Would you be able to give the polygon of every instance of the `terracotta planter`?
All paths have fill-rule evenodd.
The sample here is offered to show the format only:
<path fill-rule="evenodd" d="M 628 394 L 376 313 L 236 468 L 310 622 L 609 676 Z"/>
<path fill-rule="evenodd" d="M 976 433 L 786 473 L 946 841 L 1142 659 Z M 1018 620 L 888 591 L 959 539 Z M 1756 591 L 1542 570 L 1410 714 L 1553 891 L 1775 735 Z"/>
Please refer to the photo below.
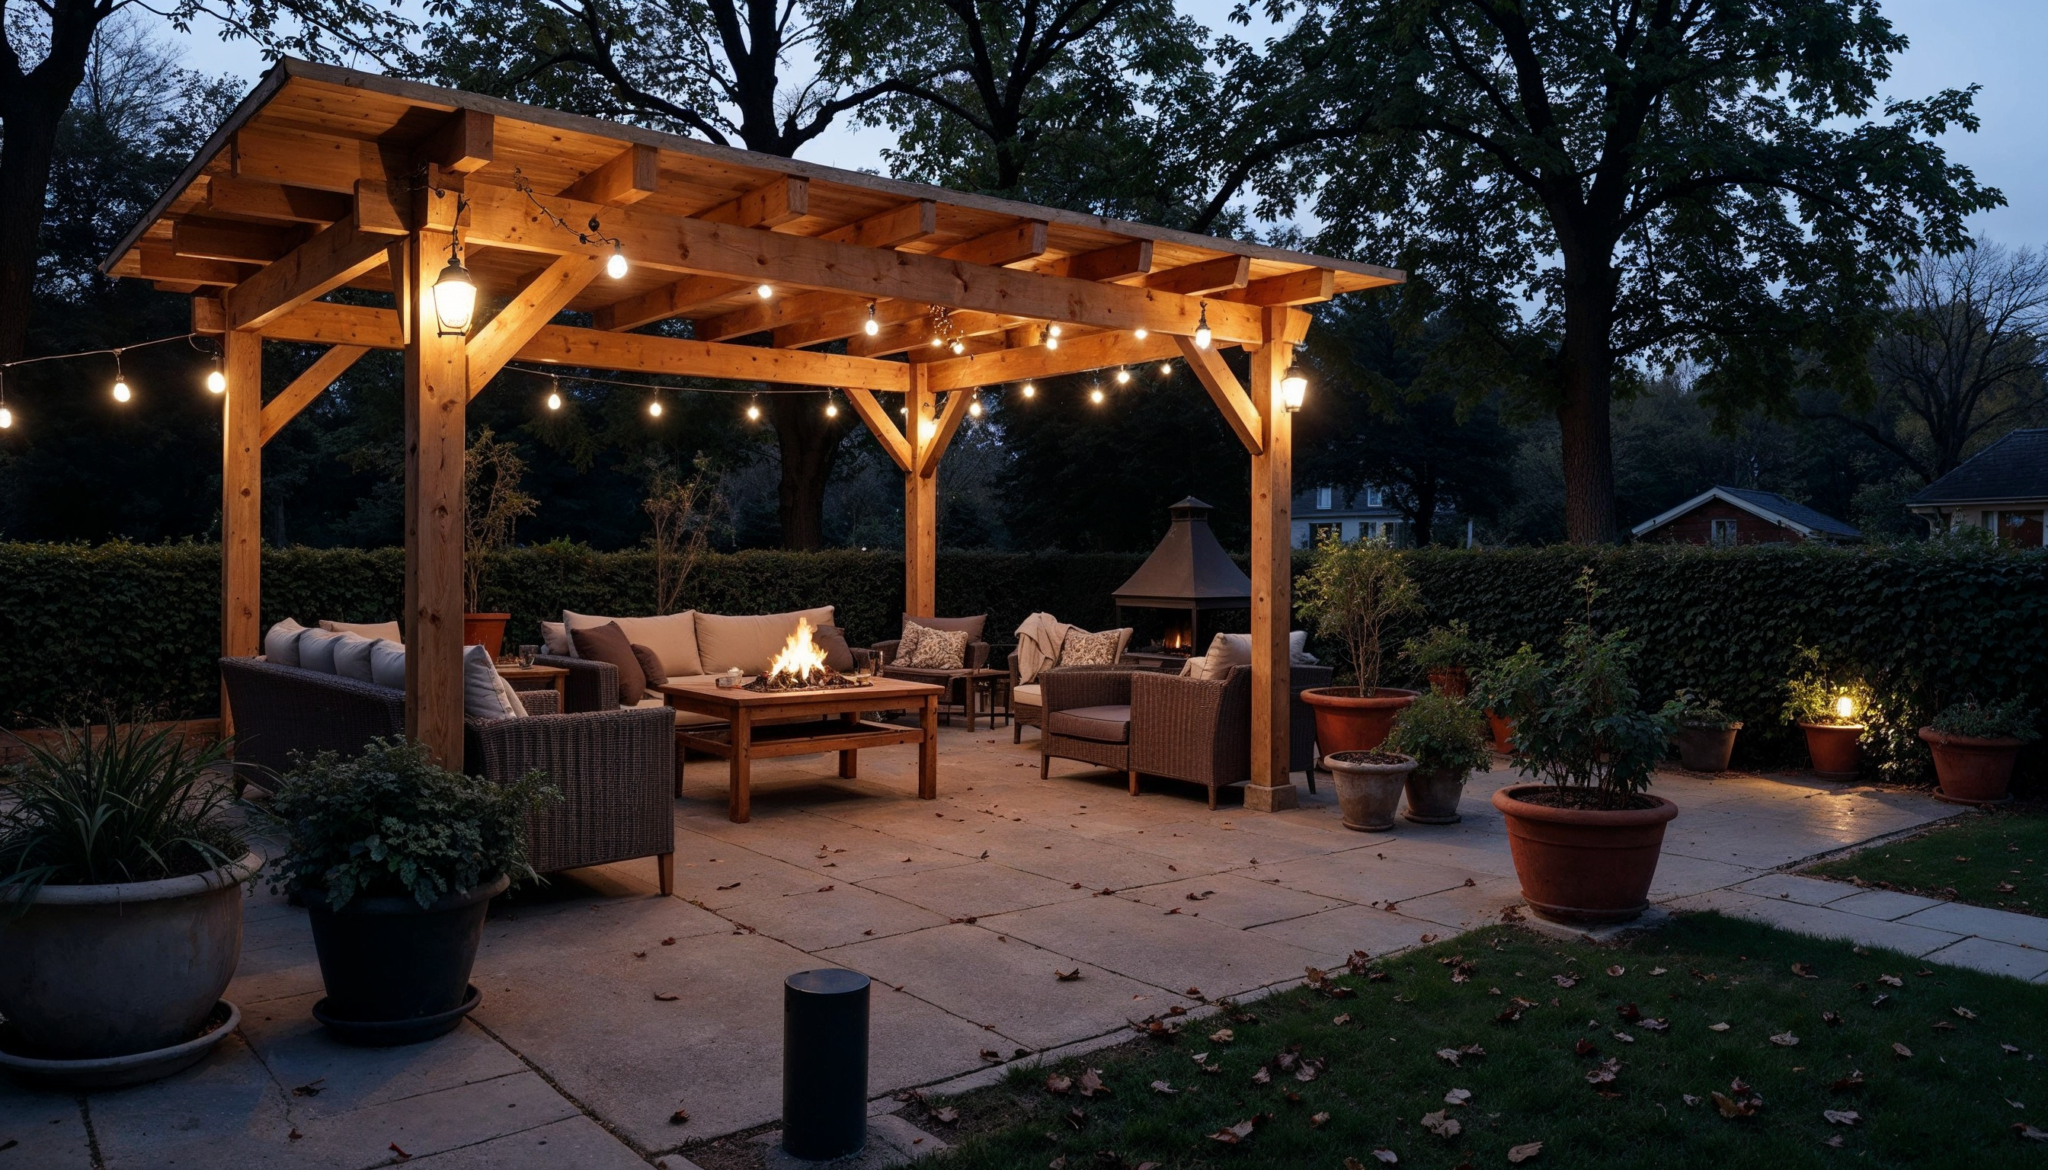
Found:
<path fill-rule="evenodd" d="M 1544 785 L 1519 785 L 1495 791 L 1491 801 L 1504 816 L 1515 867 L 1525 901 L 1539 917 L 1567 924 L 1608 924 L 1633 920 L 1647 907 L 1647 896 L 1657 865 L 1666 824 L 1678 814 L 1677 806 L 1659 797 L 1651 809 L 1614 810 L 1553 808 L 1524 801 L 1519 797 L 1546 789 Z"/>
<path fill-rule="evenodd" d="M 1860 772 L 1860 737 L 1867 728 L 1861 724 L 1820 724 L 1800 722 L 1799 726 L 1805 734 L 1814 771 L 1821 778 L 1832 780 L 1855 780 Z"/>
<path fill-rule="evenodd" d="M 1304 689 L 1300 697 L 1313 708 L 1318 749 L 1326 761 L 1331 754 L 1348 751 L 1370 751 L 1378 748 L 1390 733 L 1396 716 L 1414 702 L 1420 692 L 1395 688 L 1377 688 L 1365 695 L 1357 686 Z"/>
<path fill-rule="evenodd" d="M 1367 751 L 1334 753 L 1323 758 L 1333 777 L 1344 826 L 1357 831 L 1384 832 L 1394 828 L 1394 816 L 1403 793 L 1405 780 L 1418 765 L 1414 759 L 1401 755 L 1395 763 L 1373 763 Z"/>
<path fill-rule="evenodd" d="M 2013 738 L 1981 738 L 1952 735 L 1922 726 L 1917 735 L 1930 746 L 1939 785 L 1938 799 L 1952 803 L 1980 806 L 2006 803 L 2010 799 L 2009 788 L 2016 757 L 2024 741 Z"/>
<path fill-rule="evenodd" d="M 1469 675 L 1464 667 L 1449 667 L 1429 670 L 1427 673 L 1428 681 L 1433 688 L 1449 696 L 1463 698 L 1469 691 Z"/>
<path fill-rule="evenodd" d="M 1412 822 L 1422 824 L 1453 824 L 1461 820 L 1458 808 L 1469 773 L 1448 769 L 1423 770 L 1418 768 L 1408 774 L 1405 783 L 1407 807 L 1402 816 Z"/>
<path fill-rule="evenodd" d="M 1492 750 L 1501 754 L 1510 754 L 1512 750 L 1512 739 L 1515 729 L 1515 720 L 1501 717 L 1490 709 L 1485 712 L 1492 734 Z"/>
<path fill-rule="evenodd" d="M 504 640 L 506 625 L 511 615 L 507 613 L 464 613 L 464 645 L 481 645 L 489 651 L 494 660 L 500 657 Z"/>
<path fill-rule="evenodd" d="M 1738 733 L 1744 724 L 1737 722 L 1725 728 L 1684 726 L 1673 734 L 1682 767 L 1690 771 L 1710 773 L 1726 771 Z"/>

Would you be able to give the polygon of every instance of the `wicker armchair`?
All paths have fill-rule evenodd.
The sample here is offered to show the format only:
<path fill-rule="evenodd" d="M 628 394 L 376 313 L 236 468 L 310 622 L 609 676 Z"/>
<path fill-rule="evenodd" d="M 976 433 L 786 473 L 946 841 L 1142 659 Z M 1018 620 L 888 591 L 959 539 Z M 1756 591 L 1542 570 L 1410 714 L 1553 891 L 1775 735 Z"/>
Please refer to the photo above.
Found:
<path fill-rule="evenodd" d="M 1251 668 L 1244 666 L 1233 667 L 1223 679 L 1199 679 L 1163 674 L 1145 674 L 1132 678 L 1129 768 L 1133 776 L 1149 775 L 1206 785 L 1210 810 L 1217 807 L 1219 789 L 1250 780 L 1250 728 Z"/>
<path fill-rule="evenodd" d="M 674 811 L 668 795 L 674 776 L 674 723 L 667 709 L 613 709 L 601 712 L 551 713 L 557 701 L 553 690 L 521 691 L 529 716 L 494 720 L 465 719 L 464 770 L 501 781 L 541 768 L 564 798 L 527 815 L 529 862 L 542 873 L 655 856 L 662 894 L 673 892 Z M 345 757 L 355 755 L 370 738 L 404 733 L 403 691 L 252 658 L 222 658 L 220 666 L 236 728 L 235 747 L 238 780 L 288 771 L 293 754 L 332 750 Z"/>
<path fill-rule="evenodd" d="M 1134 795 L 1137 788 L 1137 774 L 1131 771 L 1130 734 L 1132 678 L 1142 671 L 1130 666 L 1056 667 L 1039 675 L 1042 702 L 1040 732 L 1041 778 L 1049 778 L 1050 759 L 1058 757 L 1126 771 Z"/>

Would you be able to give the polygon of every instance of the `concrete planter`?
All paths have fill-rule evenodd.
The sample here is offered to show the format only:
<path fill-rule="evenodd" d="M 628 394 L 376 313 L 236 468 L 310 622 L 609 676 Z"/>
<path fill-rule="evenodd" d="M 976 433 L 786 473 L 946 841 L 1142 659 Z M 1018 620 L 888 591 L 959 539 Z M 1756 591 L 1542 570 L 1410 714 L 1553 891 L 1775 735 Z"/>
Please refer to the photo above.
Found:
<path fill-rule="evenodd" d="M 1411 822 L 1421 824 L 1454 824 L 1461 820 L 1458 808 L 1469 773 L 1451 769 L 1422 769 L 1418 767 L 1407 775 L 1404 786 L 1408 805 L 1402 816 Z"/>
<path fill-rule="evenodd" d="M 1408 775 L 1418 766 L 1414 759 L 1390 753 L 1355 751 L 1324 756 L 1324 763 L 1333 776 L 1344 827 L 1359 831 L 1384 832 L 1395 828 L 1394 819 Z M 1393 757 L 1394 762 L 1376 762 L 1371 758 L 1376 755 Z"/>
<path fill-rule="evenodd" d="M 1938 781 L 1937 798 L 1950 803 L 1978 806 L 2002 804 L 2011 800 L 2009 791 L 2012 771 L 2024 741 L 2014 738 L 1984 738 L 1961 736 L 1940 732 L 1931 727 L 1919 728 L 1918 736 L 1930 746 Z"/>
<path fill-rule="evenodd" d="M 1673 735 L 1682 767 L 1690 771 L 1712 773 L 1725 771 L 1728 767 L 1734 744 L 1743 724 L 1737 721 L 1724 728 L 1716 727 L 1682 726 Z"/>
<path fill-rule="evenodd" d="M 231 866 L 199 874 L 147 882 L 100 885 L 45 885 L 24 915 L 0 922 L 0 1008 L 25 1055 L 47 1062 L 102 1061 L 187 1045 L 200 1036 L 239 964 L 245 883 L 263 864 L 253 852 Z M 207 1049 L 201 1045 L 185 1063 L 196 1061 Z M 176 1067 L 155 1069 L 155 1076 L 174 1071 Z"/>

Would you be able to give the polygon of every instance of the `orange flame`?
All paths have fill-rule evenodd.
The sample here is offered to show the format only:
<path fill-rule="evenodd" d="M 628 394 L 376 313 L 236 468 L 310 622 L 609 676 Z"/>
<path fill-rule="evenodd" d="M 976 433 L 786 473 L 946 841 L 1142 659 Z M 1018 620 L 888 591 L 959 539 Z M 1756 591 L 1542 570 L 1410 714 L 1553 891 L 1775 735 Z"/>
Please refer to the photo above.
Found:
<path fill-rule="evenodd" d="M 825 674 L 825 656 L 813 639 L 814 627 L 805 619 L 800 617 L 798 628 L 771 663 L 767 673 L 770 679 L 804 683 L 821 681 Z"/>

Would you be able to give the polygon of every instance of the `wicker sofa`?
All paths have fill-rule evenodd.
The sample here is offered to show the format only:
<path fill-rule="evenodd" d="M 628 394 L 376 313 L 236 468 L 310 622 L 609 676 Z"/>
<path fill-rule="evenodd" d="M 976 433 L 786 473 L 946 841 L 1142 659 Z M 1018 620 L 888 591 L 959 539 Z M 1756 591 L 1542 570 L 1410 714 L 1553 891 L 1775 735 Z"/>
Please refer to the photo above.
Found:
<path fill-rule="evenodd" d="M 528 853 L 533 869 L 544 873 L 654 856 L 662 894 L 673 890 L 674 822 L 669 792 L 674 778 L 674 726 L 666 711 L 613 708 L 607 712 L 552 713 L 557 698 L 551 689 L 520 692 L 529 716 L 494 720 L 465 719 L 464 771 L 495 779 L 509 779 L 539 768 L 563 797 L 527 815 Z M 292 755 L 330 750 L 350 757 L 372 737 L 401 735 L 404 729 L 404 692 L 348 678 L 252 658 L 222 658 L 220 666 L 235 724 L 238 774 L 278 774 L 292 767 Z"/>

